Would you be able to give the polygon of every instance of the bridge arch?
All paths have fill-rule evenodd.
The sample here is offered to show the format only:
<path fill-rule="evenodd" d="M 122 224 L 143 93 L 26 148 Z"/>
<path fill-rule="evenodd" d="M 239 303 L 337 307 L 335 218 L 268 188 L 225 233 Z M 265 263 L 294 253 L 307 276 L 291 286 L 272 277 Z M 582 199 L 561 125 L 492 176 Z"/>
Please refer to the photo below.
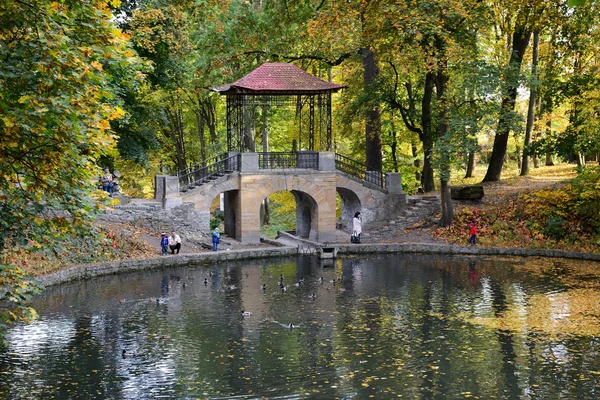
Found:
<path fill-rule="evenodd" d="M 298 234 L 320 242 L 333 242 L 336 237 L 336 192 L 342 200 L 342 217 L 344 225 L 349 227 L 355 212 L 360 211 L 364 224 L 387 220 L 405 205 L 405 195 L 400 192 L 389 193 L 334 169 L 306 170 L 296 168 L 284 169 L 259 169 L 257 164 L 253 169 L 237 171 L 207 180 L 181 194 L 181 200 L 186 203 L 194 203 L 197 217 L 194 223 L 209 232 L 210 202 L 222 192 L 225 196 L 225 231 L 232 237 L 244 243 L 260 243 L 260 207 L 264 199 L 275 192 L 286 191 L 293 193 L 296 200 L 296 217 Z"/>
<path fill-rule="evenodd" d="M 243 218 L 252 223 L 246 225 L 245 233 L 249 232 L 256 226 L 255 235 L 260 235 L 260 207 L 264 199 L 274 193 L 282 191 L 288 191 L 292 193 L 296 201 L 296 232 L 298 236 L 318 241 L 333 240 L 335 233 L 335 189 L 333 185 L 333 179 L 328 179 L 329 185 L 324 182 L 316 182 L 308 177 L 296 175 L 268 174 L 266 179 L 255 178 L 255 181 L 242 188 L 244 201 L 242 207 Z M 330 231 L 331 235 L 328 237 L 325 231 Z M 329 215 L 333 209 L 333 219 Z"/>
<path fill-rule="evenodd" d="M 342 201 L 342 224 L 349 228 L 351 225 L 353 216 L 356 211 L 360 211 L 363 222 L 367 224 L 377 220 L 384 220 L 388 216 L 385 204 L 387 194 L 381 191 L 364 186 L 362 182 L 357 181 L 343 174 L 336 174 L 336 190 Z"/>

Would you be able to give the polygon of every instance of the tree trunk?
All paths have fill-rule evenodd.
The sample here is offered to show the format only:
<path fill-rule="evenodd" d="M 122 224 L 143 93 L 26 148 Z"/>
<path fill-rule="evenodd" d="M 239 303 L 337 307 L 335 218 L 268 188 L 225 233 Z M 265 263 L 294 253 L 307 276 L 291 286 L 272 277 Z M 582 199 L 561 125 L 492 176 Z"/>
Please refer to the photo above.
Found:
<path fill-rule="evenodd" d="M 197 112 L 195 113 L 198 133 L 198 137 L 200 145 L 200 157 L 201 161 L 202 161 L 206 160 L 207 156 L 206 155 L 206 148 L 205 129 L 205 125 L 200 113 Z"/>
<path fill-rule="evenodd" d="M 534 122 L 535 111 L 537 91 L 537 71 L 539 47 L 540 36 L 539 31 L 535 31 L 533 38 L 532 61 L 531 71 L 532 79 L 535 81 L 531 83 L 526 126 L 523 152 L 522 165 L 520 175 L 525 176 L 529 174 L 529 157 L 527 153 L 531 144 L 531 138 Z"/>
<path fill-rule="evenodd" d="M 422 171 L 421 170 L 421 161 L 418 157 L 418 152 L 416 144 L 414 139 L 411 139 L 411 148 L 413 159 L 414 159 L 413 164 L 416 168 L 415 173 L 415 178 L 417 182 L 421 182 Z"/>
<path fill-rule="evenodd" d="M 391 130 L 390 134 L 391 138 L 391 145 L 390 143 L 391 151 L 391 156 L 392 156 L 394 172 L 399 172 L 399 169 L 397 151 L 398 143 L 396 135 L 395 125 L 393 119 L 393 115 L 390 120 L 391 120 Z"/>
<path fill-rule="evenodd" d="M 553 105 L 551 101 L 549 101 L 547 105 L 547 111 L 546 109 L 547 114 L 546 127 L 545 132 L 546 138 L 548 138 L 552 136 L 552 117 L 551 117 L 553 109 Z M 551 152 L 547 152 L 545 156 L 545 161 L 546 159 L 545 165 L 548 166 L 554 166 L 554 165 Z"/>
<path fill-rule="evenodd" d="M 378 103 L 369 106 L 370 110 L 366 114 L 365 131 L 366 139 L 365 143 L 366 149 L 366 164 L 368 169 L 381 171 L 382 167 L 381 127 L 380 112 L 380 107 Z M 380 71 L 376 63 L 374 52 L 368 47 L 361 49 L 363 67 L 364 69 L 364 86 L 366 91 L 375 84 L 379 76 Z"/>
<path fill-rule="evenodd" d="M 174 98 L 170 98 L 171 105 L 166 107 L 164 109 L 167 116 L 170 138 L 176 150 L 176 159 L 177 169 L 180 171 L 187 168 L 187 158 L 184 137 L 184 123 L 181 108 L 176 103 Z"/>
<path fill-rule="evenodd" d="M 435 190 L 432 161 L 433 142 L 432 121 L 432 112 L 431 105 L 433 94 L 435 76 L 434 76 L 433 72 L 426 72 L 424 92 L 422 103 L 422 114 L 421 118 L 422 130 L 422 138 L 424 156 L 423 169 L 421 179 L 422 187 L 425 192 L 430 192 Z"/>
<path fill-rule="evenodd" d="M 530 39 L 531 33 L 526 31 L 524 26 L 517 26 L 513 35 L 512 46 L 512 50 L 508 67 L 504 74 L 505 90 L 502 100 L 500 114 L 495 137 L 491 156 L 487 172 L 483 180 L 485 182 L 496 182 L 500 180 L 504 160 L 506 153 L 510 128 L 510 122 L 514 110 L 518 86 L 519 86 L 518 79 L 525 51 Z"/>
<path fill-rule="evenodd" d="M 447 61 L 444 42 L 440 37 L 436 37 L 435 43 L 440 59 L 437 69 L 437 74 L 435 82 L 439 113 L 439 127 L 438 138 L 443 138 L 449 133 L 448 108 L 448 103 L 445 95 L 448 81 L 447 70 Z M 451 174 L 450 170 L 451 160 L 449 146 L 441 146 L 440 179 L 441 215 L 441 224 L 444 228 L 453 224 L 453 208 L 450 190 L 450 180 Z"/>
<path fill-rule="evenodd" d="M 468 159 L 466 171 L 465 178 L 472 178 L 473 176 L 475 160 L 475 152 L 471 151 L 468 155 Z"/>

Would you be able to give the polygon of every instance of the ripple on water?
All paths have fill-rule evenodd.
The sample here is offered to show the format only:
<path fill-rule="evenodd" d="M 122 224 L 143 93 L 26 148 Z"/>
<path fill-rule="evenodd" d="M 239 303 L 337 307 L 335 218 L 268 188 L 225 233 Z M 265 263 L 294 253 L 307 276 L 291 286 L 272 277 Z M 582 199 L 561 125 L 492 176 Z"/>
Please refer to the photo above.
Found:
<path fill-rule="evenodd" d="M 596 321 L 584 312 L 585 299 L 595 299 L 595 290 L 563 276 L 568 267 L 561 268 L 561 276 L 535 273 L 509 261 L 479 260 L 426 256 L 389 255 L 337 261 L 333 267 L 323 267 L 315 258 L 219 264 L 209 267 L 185 268 L 128 274 L 52 288 L 35 302 L 41 318 L 30 324 L 20 324 L 8 329 L 7 346 L 0 354 L 0 390 L 10 398 L 73 398 L 72 392 L 88 398 L 150 399 L 211 398 L 369 398 L 434 398 L 442 393 L 451 398 L 519 398 L 524 393 L 533 398 L 589 398 L 600 385 L 598 336 L 547 334 L 542 327 L 570 322 L 580 314 L 579 325 Z M 285 292 L 277 285 L 279 275 L 284 275 Z M 571 282 L 582 286 L 571 290 Z"/>

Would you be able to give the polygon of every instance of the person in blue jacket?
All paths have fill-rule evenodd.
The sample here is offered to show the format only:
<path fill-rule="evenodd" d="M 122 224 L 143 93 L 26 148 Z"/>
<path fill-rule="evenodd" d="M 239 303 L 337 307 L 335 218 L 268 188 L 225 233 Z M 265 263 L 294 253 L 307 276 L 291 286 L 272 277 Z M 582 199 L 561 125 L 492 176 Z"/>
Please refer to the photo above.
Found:
<path fill-rule="evenodd" d="M 169 238 L 168 237 L 166 233 L 162 233 L 161 235 L 161 239 L 160 243 L 161 247 L 161 254 L 163 255 L 167 255 L 168 253 Z"/>
<path fill-rule="evenodd" d="M 212 239 L 213 247 L 213 251 L 217 251 L 218 249 L 218 245 L 220 241 L 220 236 L 219 229 L 217 226 L 212 233 Z"/>

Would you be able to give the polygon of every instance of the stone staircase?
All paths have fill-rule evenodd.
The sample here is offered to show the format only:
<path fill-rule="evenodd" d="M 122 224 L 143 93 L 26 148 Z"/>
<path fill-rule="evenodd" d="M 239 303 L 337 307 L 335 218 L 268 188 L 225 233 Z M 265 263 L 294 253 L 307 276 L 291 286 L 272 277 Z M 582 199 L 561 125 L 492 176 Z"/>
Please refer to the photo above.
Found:
<path fill-rule="evenodd" d="M 377 243 L 382 242 L 402 233 L 405 229 L 410 228 L 422 222 L 428 222 L 432 223 L 435 221 L 423 221 L 431 218 L 440 211 L 440 201 L 438 196 L 432 195 L 407 196 L 407 207 L 395 218 L 379 226 L 372 226 L 368 229 L 364 230 L 361 239 L 361 243 Z"/>

